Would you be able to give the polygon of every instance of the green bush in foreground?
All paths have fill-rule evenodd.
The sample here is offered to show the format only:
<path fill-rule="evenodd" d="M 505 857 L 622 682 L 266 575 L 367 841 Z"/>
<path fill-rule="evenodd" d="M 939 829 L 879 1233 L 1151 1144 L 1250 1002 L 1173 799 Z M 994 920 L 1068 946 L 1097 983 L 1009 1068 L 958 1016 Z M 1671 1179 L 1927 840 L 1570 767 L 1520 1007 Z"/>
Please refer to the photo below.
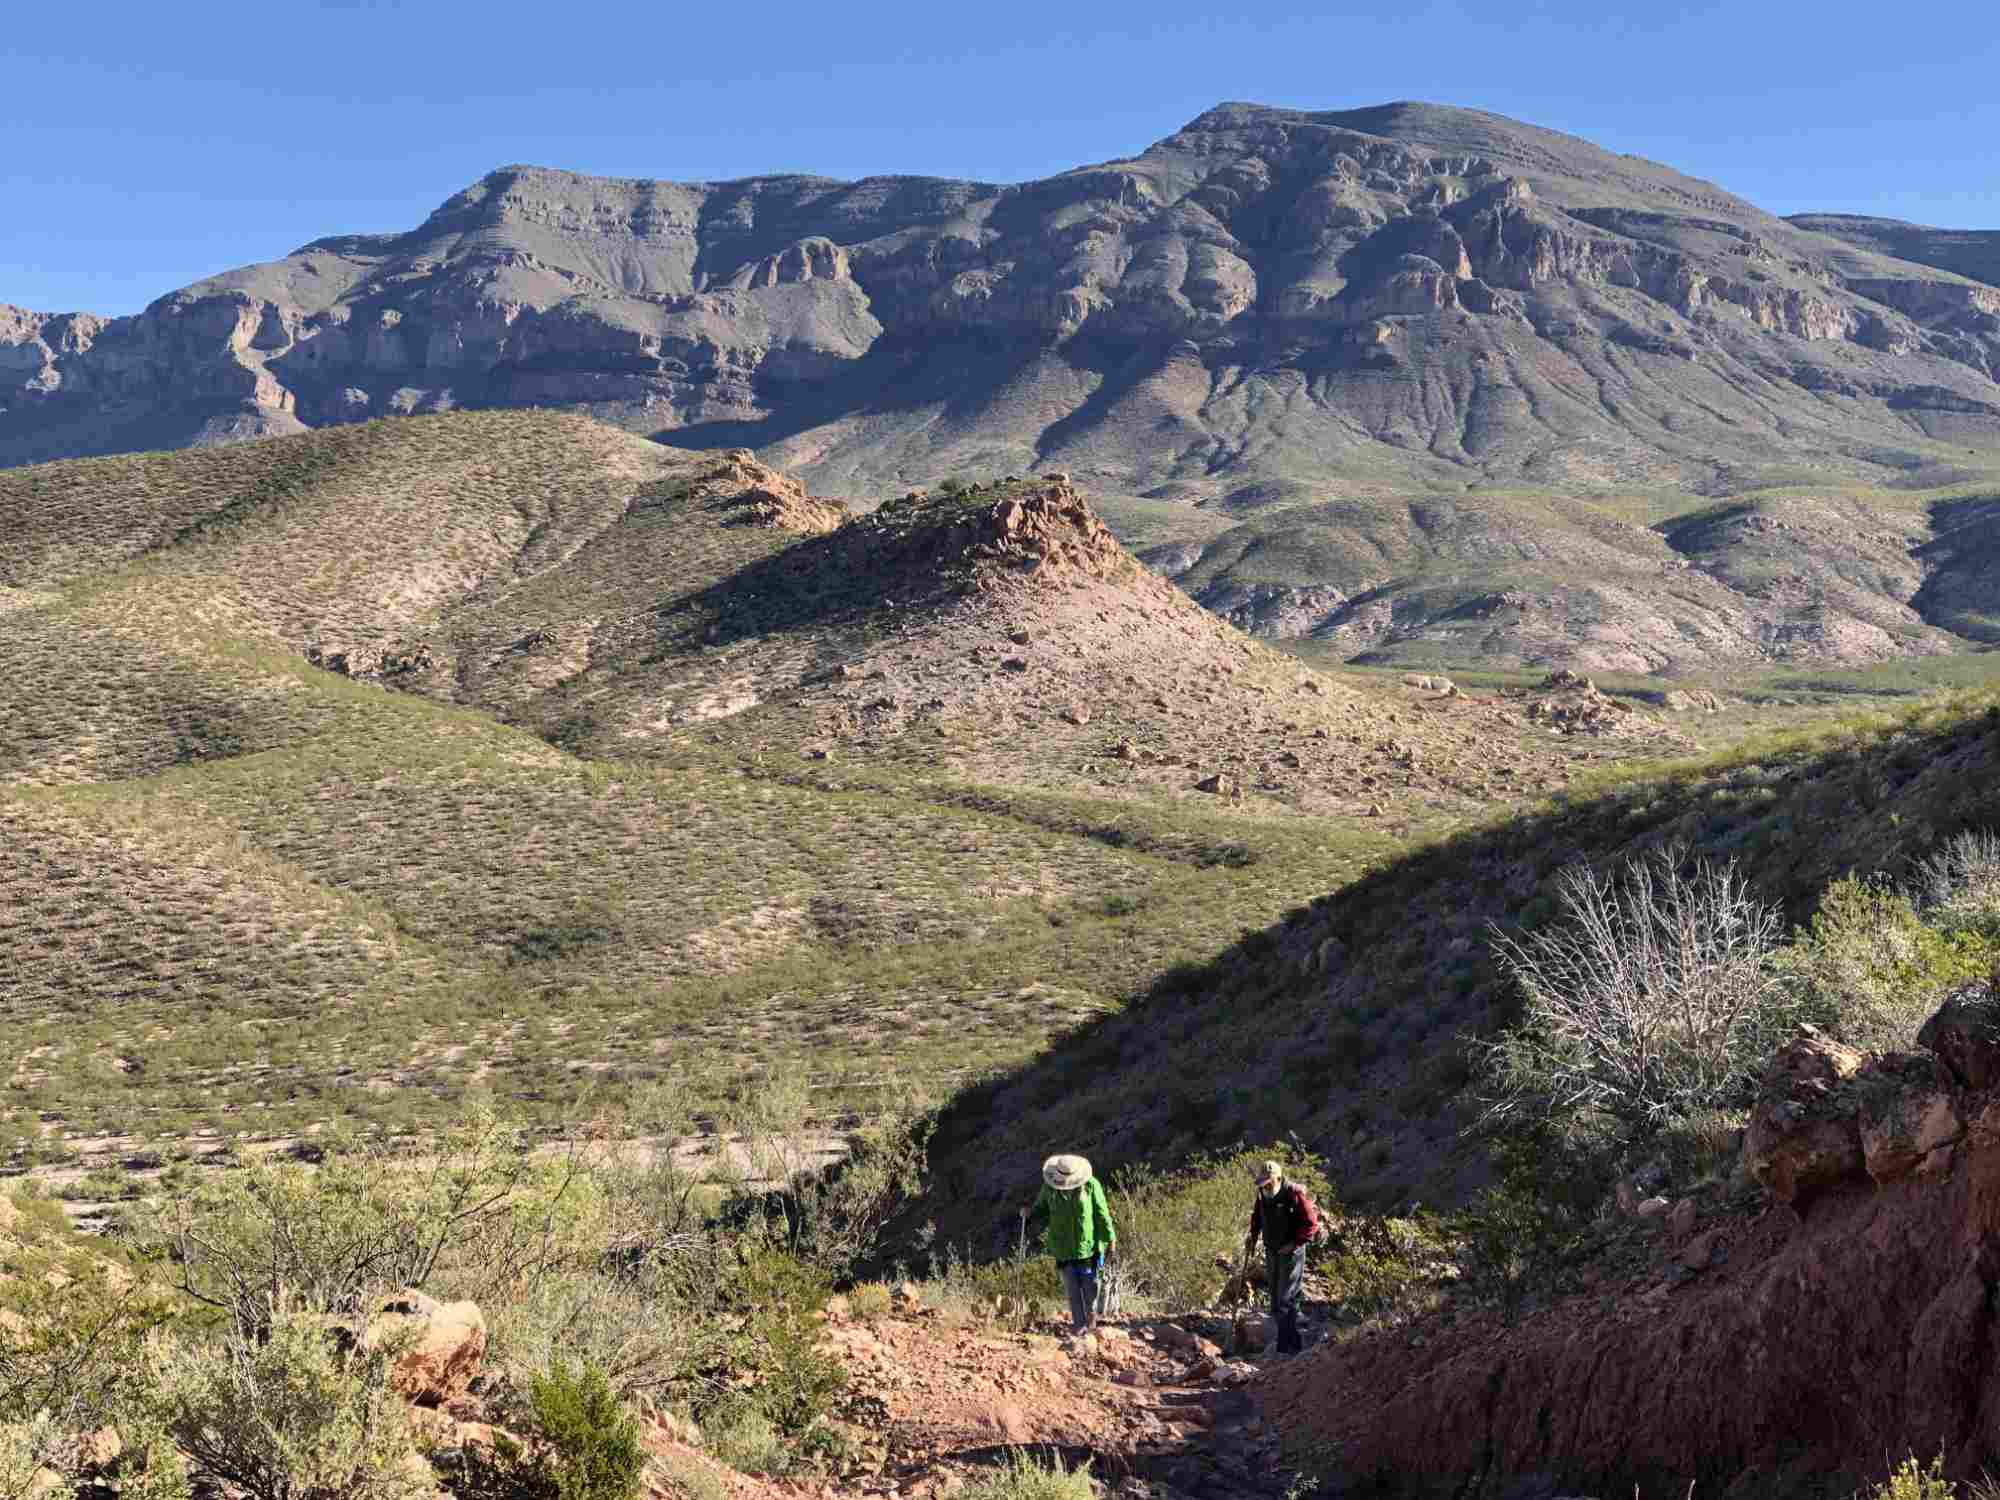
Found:
<path fill-rule="evenodd" d="M 636 1419 L 621 1405 L 602 1369 L 558 1361 L 530 1383 L 529 1404 L 534 1433 L 527 1443 L 500 1433 L 490 1454 L 473 1445 L 466 1450 L 452 1487 L 462 1496 L 484 1500 L 628 1500 L 636 1494 L 647 1463 Z"/>
<path fill-rule="evenodd" d="M 1912 1455 L 1892 1470 L 1887 1480 L 1870 1495 L 1869 1500 L 1956 1500 L 1958 1489 L 1944 1477 L 1941 1457 L 1932 1460 L 1928 1467 L 1922 1466 Z"/>
<path fill-rule="evenodd" d="M 1094 1492 L 1087 1461 L 1074 1468 L 1067 1467 L 1059 1454 L 1051 1453 L 1046 1463 L 1023 1450 L 1011 1450 L 1003 1470 L 969 1484 L 961 1493 L 961 1500 L 1092 1500 Z"/>
<path fill-rule="evenodd" d="M 417 1500 L 434 1490 L 432 1475 L 414 1445 L 403 1400 L 388 1386 L 389 1349 L 368 1350 L 342 1339 L 320 1318 L 280 1310 L 256 1336 L 233 1330 L 215 1345 L 185 1344 L 170 1348 L 159 1360 L 155 1398 L 160 1420 L 202 1475 L 223 1482 L 255 1500 Z"/>

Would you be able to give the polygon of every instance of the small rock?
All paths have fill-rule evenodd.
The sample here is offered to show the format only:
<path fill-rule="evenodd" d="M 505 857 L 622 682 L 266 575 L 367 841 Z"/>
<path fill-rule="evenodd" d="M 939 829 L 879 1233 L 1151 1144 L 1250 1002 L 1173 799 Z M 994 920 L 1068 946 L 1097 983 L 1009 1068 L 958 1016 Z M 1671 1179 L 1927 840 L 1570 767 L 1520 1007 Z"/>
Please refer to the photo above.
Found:
<path fill-rule="evenodd" d="M 1239 1314 L 1233 1325 L 1232 1344 L 1236 1353 L 1257 1353 L 1267 1348 L 1275 1338 L 1275 1325 L 1270 1317 L 1244 1312 Z"/>
<path fill-rule="evenodd" d="M 1670 1200 L 1656 1196 L 1641 1201 L 1637 1207 L 1637 1215 L 1642 1219 L 1652 1219 L 1668 1214 L 1671 1208 Z"/>
<path fill-rule="evenodd" d="M 1063 710 L 1061 716 L 1065 722 L 1078 726 L 1088 725 L 1092 717 L 1091 709 L 1085 704 L 1073 704 Z"/>
<path fill-rule="evenodd" d="M 1011 643 L 1020 646 L 1024 646 L 1030 643 L 1031 634 L 1026 628 L 1020 628 L 1009 632 L 1008 638 Z"/>
<path fill-rule="evenodd" d="M 480 1309 L 469 1300 L 443 1304 L 419 1291 L 407 1289 L 384 1301 L 369 1322 L 365 1341 L 374 1346 L 386 1340 L 408 1338 L 407 1346 L 395 1357 L 389 1372 L 389 1384 L 414 1405 L 436 1406 L 463 1393 L 479 1369 L 487 1345 L 487 1331 Z"/>
<path fill-rule="evenodd" d="M 1696 1219 L 1696 1206 L 1692 1198 L 1682 1199 L 1675 1203 L 1669 1216 L 1669 1228 L 1675 1239 L 1685 1239 L 1692 1230 Z"/>
<path fill-rule="evenodd" d="M 1025 673 L 1029 667 L 1027 659 L 1019 657 L 1010 657 L 1003 660 L 1000 665 L 1002 670 L 1012 673 Z"/>
<path fill-rule="evenodd" d="M 1720 1240 L 1719 1231 L 1711 1229 L 1697 1236 L 1679 1254 L 1679 1263 L 1690 1271 L 1705 1270 L 1712 1262 Z"/>

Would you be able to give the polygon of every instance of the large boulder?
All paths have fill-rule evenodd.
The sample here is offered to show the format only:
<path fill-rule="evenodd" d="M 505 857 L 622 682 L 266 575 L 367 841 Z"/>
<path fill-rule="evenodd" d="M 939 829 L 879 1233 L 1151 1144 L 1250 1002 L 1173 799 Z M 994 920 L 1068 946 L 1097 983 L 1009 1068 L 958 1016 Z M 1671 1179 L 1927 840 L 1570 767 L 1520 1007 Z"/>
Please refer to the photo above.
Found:
<path fill-rule="evenodd" d="M 1744 1160 L 1753 1177 L 1781 1201 L 1795 1204 L 1820 1188 L 1862 1173 L 1864 1166 L 1859 1101 L 1846 1086 L 1862 1066 L 1864 1055 L 1808 1026 L 1776 1055 L 1763 1079 L 1744 1140 Z"/>
<path fill-rule="evenodd" d="M 1990 982 L 1965 986 L 1952 993 L 1919 1031 L 1918 1043 L 1935 1054 L 1954 1082 L 1967 1090 L 1985 1090 L 2000 1082 L 2000 989 Z"/>
<path fill-rule="evenodd" d="M 1860 1135 L 1867 1173 L 1879 1185 L 1885 1185 L 1923 1169 L 1926 1173 L 1942 1168 L 1954 1144 L 1965 1134 L 1965 1125 L 1948 1090 L 1948 1081 L 1940 1064 L 1930 1057 L 1900 1054 L 1881 1058 L 1867 1071 L 1860 1104 Z"/>
<path fill-rule="evenodd" d="M 471 1301 L 443 1303 L 419 1291 L 406 1289 L 385 1300 L 368 1322 L 367 1342 L 372 1346 L 397 1348 L 390 1372 L 390 1385 L 415 1406 L 437 1407 L 463 1394 L 479 1370 L 488 1339 L 481 1309 Z"/>

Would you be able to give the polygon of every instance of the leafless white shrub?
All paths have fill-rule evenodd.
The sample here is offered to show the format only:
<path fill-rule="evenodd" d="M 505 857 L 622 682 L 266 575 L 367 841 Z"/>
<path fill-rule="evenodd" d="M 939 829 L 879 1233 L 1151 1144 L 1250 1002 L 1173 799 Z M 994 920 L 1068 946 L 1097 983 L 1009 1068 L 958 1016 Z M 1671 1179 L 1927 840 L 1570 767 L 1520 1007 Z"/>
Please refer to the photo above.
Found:
<path fill-rule="evenodd" d="M 1580 867 L 1559 878 L 1560 918 L 1522 938 L 1496 932 L 1496 949 L 1527 997 L 1521 1022 L 1488 1048 L 1484 1119 L 1492 1125 L 1595 1113 L 1643 1131 L 1690 1112 L 1735 1104 L 1769 1051 L 1792 1027 L 1790 995 L 1770 962 L 1784 931 L 1778 911 L 1756 898 L 1734 863 L 1694 862 L 1677 845 L 1625 865 L 1614 879 Z"/>
<path fill-rule="evenodd" d="M 2000 916 L 2000 834 L 1982 831 L 1961 833 L 1916 866 L 1910 888 L 1920 908 L 1952 914 Z"/>

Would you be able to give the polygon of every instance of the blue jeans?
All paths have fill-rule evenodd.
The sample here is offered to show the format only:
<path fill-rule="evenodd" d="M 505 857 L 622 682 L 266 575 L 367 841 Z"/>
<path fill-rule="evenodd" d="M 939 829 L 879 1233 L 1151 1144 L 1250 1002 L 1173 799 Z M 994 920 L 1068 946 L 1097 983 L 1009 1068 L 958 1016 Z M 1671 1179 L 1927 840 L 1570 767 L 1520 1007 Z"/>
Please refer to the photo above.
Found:
<path fill-rule="evenodd" d="M 1268 1284 L 1276 1333 L 1276 1353 L 1302 1352 L 1303 1346 L 1299 1318 L 1305 1255 L 1300 1249 L 1276 1250 L 1267 1248 L 1267 1266 Z"/>
<path fill-rule="evenodd" d="M 1081 1334 L 1094 1325 L 1097 1293 L 1098 1269 L 1096 1259 L 1084 1261 L 1059 1263 L 1067 1294 L 1074 1333 Z"/>

